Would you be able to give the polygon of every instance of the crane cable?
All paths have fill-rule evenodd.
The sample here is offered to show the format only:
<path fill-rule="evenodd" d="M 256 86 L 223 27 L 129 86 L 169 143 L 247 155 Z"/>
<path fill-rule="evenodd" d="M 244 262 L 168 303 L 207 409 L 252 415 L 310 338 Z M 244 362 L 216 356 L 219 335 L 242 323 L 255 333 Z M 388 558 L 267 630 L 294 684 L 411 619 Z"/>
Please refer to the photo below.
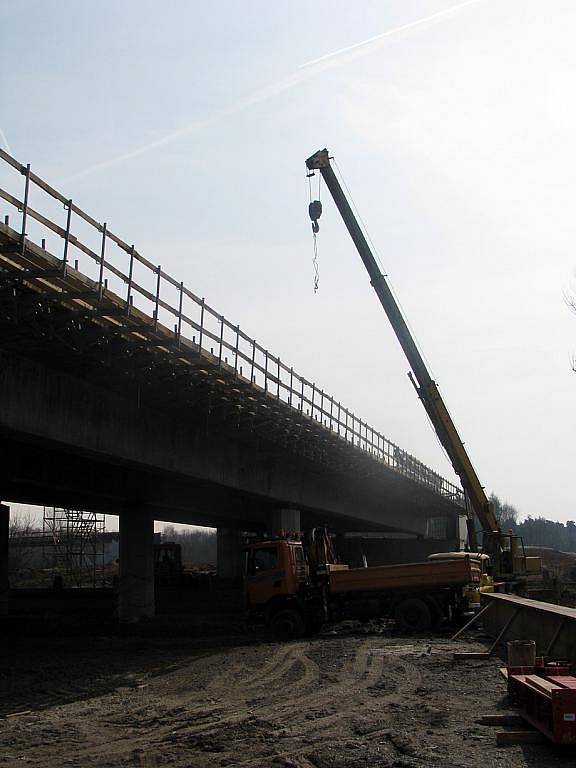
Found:
<path fill-rule="evenodd" d="M 319 283 L 319 259 L 317 235 L 319 231 L 319 227 L 318 220 L 322 212 L 322 206 L 320 197 L 321 185 L 321 174 L 318 174 L 318 198 L 313 201 L 312 192 L 312 177 L 316 174 L 312 173 L 307 173 L 309 185 L 309 215 L 312 222 L 313 244 L 313 257 L 312 262 L 314 270 L 314 293 L 318 293 Z"/>
<path fill-rule="evenodd" d="M 411 334 L 415 344 L 426 364 L 432 378 L 435 379 L 430 363 L 425 354 L 409 321 L 388 274 L 384 267 L 377 248 L 374 243 L 370 235 L 367 227 L 360 213 L 340 168 L 333 157 L 332 162 L 336 170 L 338 176 L 357 219 L 360 223 L 363 232 L 367 240 L 370 245 L 375 258 L 383 274 L 386 278 L 389 288 L 394 298 L 402 316 Z M 451 466 L 453 467 L 450 457 L 445 447 L 436 432 L 433 422 L 425 409 L 425 414 L 437 442 Z"/>

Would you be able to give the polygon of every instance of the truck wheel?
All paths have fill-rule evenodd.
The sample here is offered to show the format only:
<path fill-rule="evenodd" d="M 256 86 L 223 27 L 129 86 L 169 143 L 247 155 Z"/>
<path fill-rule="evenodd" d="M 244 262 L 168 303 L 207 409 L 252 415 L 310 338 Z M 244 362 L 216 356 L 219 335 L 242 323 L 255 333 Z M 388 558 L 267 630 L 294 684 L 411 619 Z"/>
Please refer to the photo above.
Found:
<path fill-rule="evenodd" d="M 324 622 L 318 621 L 311 621 L 306 624 L 305 629 L 305 633 L 306 637 L 312 637 L 318 634 L 322 628 Z"/>
<path fill-rule="evenodd" d="M 411 633 L 414 632 L 423 632 L 431 629 L 432 623 L 432 614 L 428 605 L 422 600 L 418 598 L 407 598 L 397 605 L 395 611 L 395 617 L 398 627 L 403 631 Z"/>
<path fill-rule="evenodd" d="M 275 638 L 282 641 L 302 638 L 305 632 L 305 627 L 303 619 L 301 615 L 298 611 L 291 609 L 284 609 L 275 614 L 270 621 L 270 628 Z"/>

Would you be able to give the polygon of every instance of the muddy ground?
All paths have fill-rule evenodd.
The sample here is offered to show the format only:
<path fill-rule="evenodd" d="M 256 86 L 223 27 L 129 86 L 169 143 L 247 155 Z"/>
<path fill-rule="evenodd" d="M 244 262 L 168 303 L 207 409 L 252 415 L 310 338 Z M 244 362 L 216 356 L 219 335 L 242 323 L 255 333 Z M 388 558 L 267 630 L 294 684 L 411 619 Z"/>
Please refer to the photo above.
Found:
<path fill-rule="evenodd" d="M 452 766 L 469 768 L 574 765 L 576 752 L 561 751 L 547 744 L 496 747 L 495 728 L 475 722 L 482 713 L 509 712 L 499 659 L 453 661 L 454 650 L 482 650 L 481 638 L 452 642 L 448 637 L 412 638 L 389 634 L 340 633 L 280 645 L 244 636 L 205 640 L 153 638 L 40 638 L 3 642 L 0 675 L 0 754 L 1 768 L 72 766 L 80 768 L 132 766 L 192 768 L 330 768 Z"/>

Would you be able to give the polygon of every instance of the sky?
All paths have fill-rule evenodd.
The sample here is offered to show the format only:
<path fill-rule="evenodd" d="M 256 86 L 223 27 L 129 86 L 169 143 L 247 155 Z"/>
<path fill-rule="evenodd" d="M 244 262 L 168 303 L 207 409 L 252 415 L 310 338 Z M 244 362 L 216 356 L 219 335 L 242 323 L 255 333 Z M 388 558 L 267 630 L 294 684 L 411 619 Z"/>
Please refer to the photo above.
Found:
<path fill-rule="evenodd" d="M 517 507 L 521 514 L 564 520 L 576 518 L 572 491 L 576 381 L 570 362 L 576 351 L 576 319 L 565 299 L 576 287 L 576 146 L 576 49 L 573 44 L 576 6 L 571 0 L 368 0 L 271 3 L 257 0 L 219 2 L 123 0 L 4 0 L 0 7 L 0 144 L 16 157 L 157 263 L 305 376 L 336 397 L 396 443 L 453 481 L 454 475 L 406 375 L 407 364 L 326 189 L 319 238 L 319 290 L 315 294 L 305 158 L 325 146 L 334 157 L 486 489 Z"/>

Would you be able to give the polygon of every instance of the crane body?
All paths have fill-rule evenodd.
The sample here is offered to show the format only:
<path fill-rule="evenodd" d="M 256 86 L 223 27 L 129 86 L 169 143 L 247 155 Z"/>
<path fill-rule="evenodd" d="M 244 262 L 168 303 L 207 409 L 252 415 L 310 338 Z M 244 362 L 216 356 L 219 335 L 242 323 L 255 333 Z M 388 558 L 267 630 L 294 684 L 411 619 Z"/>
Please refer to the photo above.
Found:
<path fill-rule="evenodd" d="M 527 561 L 534 559 L 525 557 L 520 537 L 509 534 L 503 534 L 491 503 L 488 498 L 467 453 L 466 449 L 435 382 L 431 376 L 387 281 L 376 260 L 331 165 L 328 151 L 324 149 L 317 152 L 307 159 L 306 165 L 309 172 L 319 171 L 337 207 L 368 273 L 373 287 L 409 363 L 411 370 L 409 376 L 439 438 L 463 487 L 466 503 L 469 547 L 473 550 L 478 549 L 474 518 L 480 522 L 483 534 L 482 549 L 490 556 L 493 563 L 495 575 L 503 577 L 526 573 Z M 537 564 L 532 563 L 532 569 L 537 570 Z"/>

